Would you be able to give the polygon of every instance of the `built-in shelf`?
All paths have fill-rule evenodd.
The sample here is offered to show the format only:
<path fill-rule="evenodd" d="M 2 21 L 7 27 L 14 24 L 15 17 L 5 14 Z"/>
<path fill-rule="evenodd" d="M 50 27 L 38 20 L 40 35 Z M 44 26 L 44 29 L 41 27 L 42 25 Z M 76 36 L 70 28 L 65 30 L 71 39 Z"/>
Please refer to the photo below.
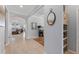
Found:
<path fill-rule="evenodd" d="M 68 30 L 68 20 L 66 11 L 68 10 L 65 10 L 64 13 L 64 18 L 63 31 L 63 51 L 64 53 L 67 52 L 68 48 L 68 44 L 67 39 L 68 41 L 68 34 L 67 36 Z"/>
<path fill-rule="evenodd" d="M 68 31 L 69 30 L 64 30 L 64 32 Z"/>
<path fill-rule="evenodd" d="M 68 37 L 66 37 L 62 40 L 68 39 Z"/>
<path fill-rule="evenodd" d="M 68 44 L 66 44 L 65 43 L 64 48 L 68 46 Z"/>

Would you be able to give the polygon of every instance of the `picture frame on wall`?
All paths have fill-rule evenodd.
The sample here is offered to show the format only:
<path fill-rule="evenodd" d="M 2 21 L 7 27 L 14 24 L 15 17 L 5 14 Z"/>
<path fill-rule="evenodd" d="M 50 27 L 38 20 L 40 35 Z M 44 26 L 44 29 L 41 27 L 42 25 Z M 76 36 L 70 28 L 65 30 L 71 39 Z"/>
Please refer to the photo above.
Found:
<path fill-rule="evenodd" d="M 31 29 L 36 30 L 37 28 L 37 23 L 36 22 L 32 22 L 31 25 Z"/>

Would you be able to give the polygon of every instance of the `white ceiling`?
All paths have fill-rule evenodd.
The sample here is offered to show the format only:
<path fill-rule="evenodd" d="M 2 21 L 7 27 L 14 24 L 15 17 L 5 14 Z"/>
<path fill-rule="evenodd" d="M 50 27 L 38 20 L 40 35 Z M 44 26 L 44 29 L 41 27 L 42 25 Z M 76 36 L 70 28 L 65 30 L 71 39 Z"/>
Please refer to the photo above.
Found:
<path fill-rule="evenodd" d="M 23 16 L 27 17 L 28 15 L 35 11 L 35 9 L 39 8 L 41 6 L 39 5 L 23 5 L 23 8 L 20 7 L 20 5 L 7 5 L 6 7 L 8 11 L 9 12 L 10 12 Z"/>

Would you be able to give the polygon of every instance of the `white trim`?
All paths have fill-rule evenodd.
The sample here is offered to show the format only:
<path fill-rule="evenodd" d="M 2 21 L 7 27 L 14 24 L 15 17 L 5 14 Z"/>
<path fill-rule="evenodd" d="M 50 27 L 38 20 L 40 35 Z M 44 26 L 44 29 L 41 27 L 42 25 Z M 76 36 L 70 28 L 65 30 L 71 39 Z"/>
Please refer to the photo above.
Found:
<path fill-rule="evenodd" d="M 78 39 L 78 23 L 79 21 L 78 20 L 79 16 L 78 18 L 79 12 L 78 13 L 79 9 L 78 7 L 76 10 L 76 50 L 77 54 L 79 51 L 78 42 L 79 44 Z"/>
<path fill-rule="evenodd" d="M 68 49 L 68 51 L 74 54 L 77 54 L 76 51 L 75 51 Z"/>
<path fill-rule="evenodd" d="M 37 36 L 29 36 L 31 37 L 27 37 L 27 39 L 34 39 L 39 37 Z"/>

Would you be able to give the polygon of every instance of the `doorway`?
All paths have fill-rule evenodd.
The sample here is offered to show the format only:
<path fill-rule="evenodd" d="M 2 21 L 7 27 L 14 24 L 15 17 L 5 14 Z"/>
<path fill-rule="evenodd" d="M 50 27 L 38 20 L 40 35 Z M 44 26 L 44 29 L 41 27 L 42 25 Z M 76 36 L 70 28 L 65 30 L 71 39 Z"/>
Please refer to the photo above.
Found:
<path fill-rule="evenodd" d="M 7 39 L 6 40 L 8 44 L 6 45 L 5 49 L 5 53 L 9 53 L 13 54 L 14 52 L 14 54 L 21 53 L 27 53 L 25 54 L 29 53 L 27 54 L 31 53 L 30 54 L 34 53 L 32 54 L 37 53 L 44 53 L 44 21 L 41 20 L 44 20 L 44 17 L 42 12 L 43 10 L 42 6 L 36 5 L 23 5 L 22 7 L 19 5 L 9 5 L 7 6 L 6 7 L 7 13 L 6 17 L 7 17 L 6 21 L 7 25 L 7 34 L 8 32 Z"/>

